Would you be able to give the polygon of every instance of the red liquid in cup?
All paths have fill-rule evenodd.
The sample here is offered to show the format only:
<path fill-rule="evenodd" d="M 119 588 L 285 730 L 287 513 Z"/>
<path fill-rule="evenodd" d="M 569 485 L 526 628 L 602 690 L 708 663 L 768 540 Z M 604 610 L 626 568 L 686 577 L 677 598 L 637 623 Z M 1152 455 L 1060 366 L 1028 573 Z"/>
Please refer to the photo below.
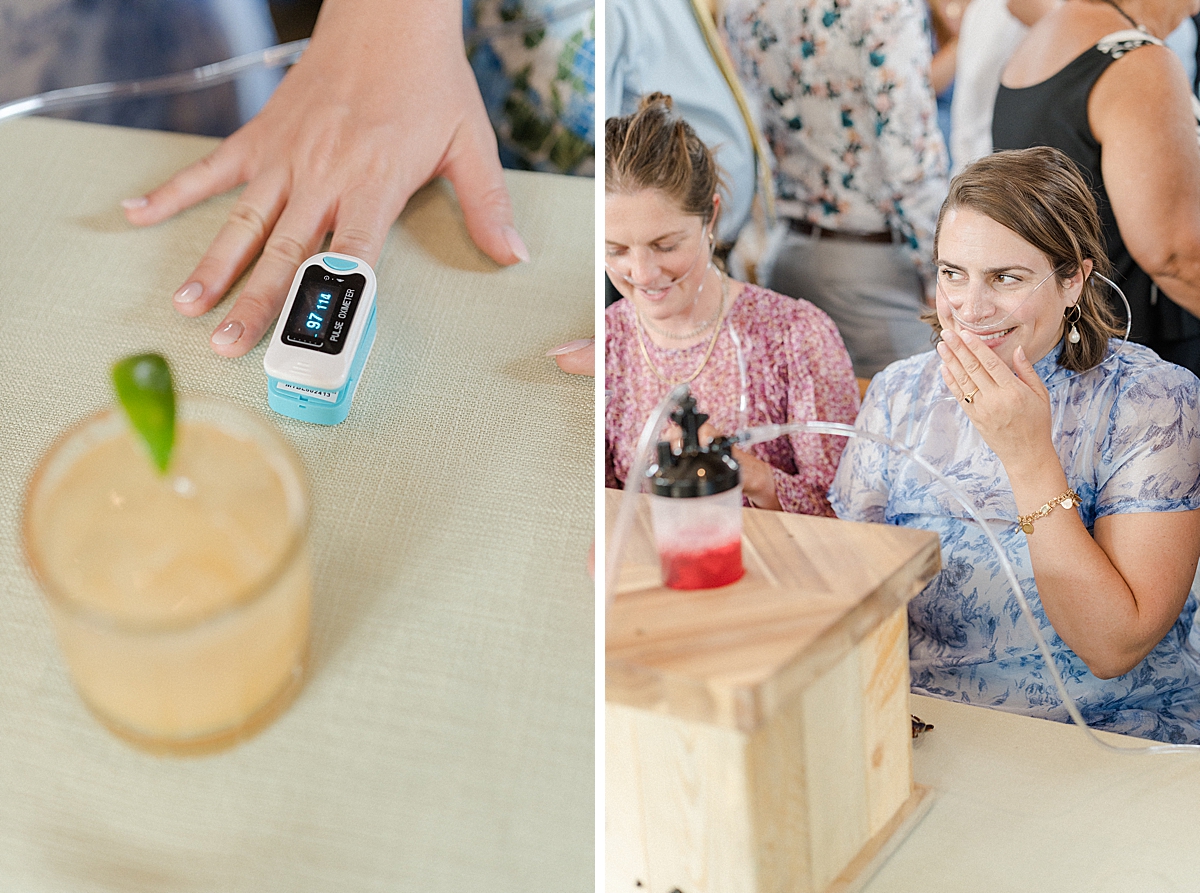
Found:
<path fill-rule="evenodd" d="M 683 590 L 706 589 L 728 585 L 740 579 L 744 574 L 741 553 L 741 544 L 739 539 L 722 545 L 695 551 L 660 551 L 662 571 L 666 587 Z"/>

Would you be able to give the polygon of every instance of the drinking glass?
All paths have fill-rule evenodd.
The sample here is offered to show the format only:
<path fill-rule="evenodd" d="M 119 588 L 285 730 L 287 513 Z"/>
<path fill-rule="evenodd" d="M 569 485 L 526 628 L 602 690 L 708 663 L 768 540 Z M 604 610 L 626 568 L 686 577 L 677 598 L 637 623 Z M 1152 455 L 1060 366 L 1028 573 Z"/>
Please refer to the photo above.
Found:
<path fill-rule="evenodd" d="M 93 713 L 112 731 L 139 746 L 159 752 L 192 753 L 222 748 L 259 730 L 287 706 L 302 685 L 309 637 L 310 577 L 307 544 L 309 497 L 301 463 L 284 439 L 261 418 L 230 403 L 187 396 L 179 401 L 175 448 L 166 475 L 159 475 L 119 408 L 98 413 L 62 436 L 41 461 L 28 486 L 21 529 L 27 560 L 42 589 L 65 661 L 78 693 Z"/>

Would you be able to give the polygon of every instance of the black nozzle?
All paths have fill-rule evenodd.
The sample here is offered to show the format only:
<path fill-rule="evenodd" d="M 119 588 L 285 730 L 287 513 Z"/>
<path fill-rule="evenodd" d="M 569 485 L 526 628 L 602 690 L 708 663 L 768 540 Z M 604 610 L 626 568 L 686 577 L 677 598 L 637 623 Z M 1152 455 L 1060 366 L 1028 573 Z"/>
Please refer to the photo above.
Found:
<path fill-rule="evenodd" d="M 740 468 L 730 451 L 734 443 L 732 439 L 725 437 L 716 438 L 706 446 L 700 446 L 699 429 L 710 416 L 696 412 L 694 399 L 690 394 L 683 398 L 670 418 L 682 431 L 680 453 L 674 453 L 668 441 L 659 441 L 657 445 L 657 465 L 648 470 L 652 493 L 663 496 L 689 498 L 716 494 L 732 489 L 740 484 Z"/>

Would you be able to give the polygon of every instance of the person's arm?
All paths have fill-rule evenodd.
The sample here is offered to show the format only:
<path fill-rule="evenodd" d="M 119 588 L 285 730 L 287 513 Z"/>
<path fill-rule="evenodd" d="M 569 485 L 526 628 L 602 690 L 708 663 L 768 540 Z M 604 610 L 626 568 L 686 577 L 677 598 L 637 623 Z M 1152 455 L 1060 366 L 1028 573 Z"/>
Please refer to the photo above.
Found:
<path fill-rule="evenodd" d="M 1061 4 L 1064 0 L 1007 0 L 1007 10 L 1024 25 L 1031 27 L 1041 18 Z"/>
<path fill-rule="evenodd" d="M 1118 226 L 1131 256 L 1166 295 L 1192 313 L 1200 316 L 1200 146 L 1190 89 L 1179 59 L 1166 47 L 1147 46 L 1131 51 L 1111 65 L 1094 86 L 1087 108 L 1093 133 L 1102 146 L 1102 175 Z"/>
<path fill-rule="evenodd" d="M 958 36 L 954 35 L 946 42 L 940 45 L 932 57 L 930 77 L 932 87 L 936 95 L 940 96 L 954 83 L 956 71 L 958 43 Z"/>
<path fill-rule="evenodd" d="M 454 186 L 471 239 L 491 258 L 502 265 L 528 259 L 528 252 L 513 225 L 513 214 L 497 152 L 496 140 L 463 47 L 460 0 L 399 3 L 392 0 L 325 0 L 308 49 L 285 77 L 261 112 L 204 158 L 147 195 L 124 203 L 128 220 L 137 225 L 152 225 L 212 196 L 246 184 L 228 220 L 173 300 L 178 311 L 187 316 L 201 316 L 218 302 L 255 258 L 259 258 L 240 296 L 210 338 L 213 350 L 228 357 L 242 356 L 256 344 L 278 313 L 296 269 L 333 232 L 330 249 L 376 263 L 388 230 L 415 191 L 434 176 L 444 175 Z"/>
<path fill-rule="evenodd" d="M 1092 537 L 1077 510 L 1057 507 L 1035 522 L 1027 541 L 1039 598 L 1056 633 L 1098 678 L 1114 678 L 1130 671 L 1157 645 L 1180 614 L 1200 557 L 1200 511 L 1140 512 L 1099 517 Z M 944 362 L 943 378 L 970 419 L 1001 461 L 1011 483 L 1018 515 L 1029 515 L 1067 491 L 1069 484 L 1052 441 L 1049 393 L 1022 352 L 1014 359 L 1015 375 L 978 338 L 968 334 L 960 338 L 948 329 L 938 350 Z M 1188 440 L 1187 449 L 1195 454 L 1200 444 L 1186 433 L 1172 434 L 1168 429 L 1159 439 L 1178 437 Z M 1200 455 L 1193 455 L 1182 469 L 1194 474 L 1200 462 Z M 1148 447 L 1170 448 L 1170 443 L 1153 444 L 1154 433 L 1144 432 Z M 962 403 L 961 397 L 978 387 L 971 404 Z"/>
<path fill-rule="evenodd" d="M 939 96 L 947 90 L 954 82 L 956 75 L 957 51 L 963 15 L 966 4 L 957 0 L 929 0 L 928 5 L 931 23 L 937 44 L 937 50 L 933 55 L 931 63 L 931 82 L 935 93 Z"/>

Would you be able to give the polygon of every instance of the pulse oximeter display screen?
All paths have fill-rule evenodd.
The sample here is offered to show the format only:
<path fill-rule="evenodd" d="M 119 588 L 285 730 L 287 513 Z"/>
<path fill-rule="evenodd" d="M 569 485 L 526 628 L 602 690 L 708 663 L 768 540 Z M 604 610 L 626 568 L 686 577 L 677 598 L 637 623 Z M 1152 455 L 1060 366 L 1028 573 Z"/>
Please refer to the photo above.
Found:
<path fill-rule="evenodd" d="M 305 270 L 292 308 L 281 336 L 283 343 L 335 355 L 340 353 L 344 345 L 366 284 L 364 275 L 332 272 L 319 265 L 311 265 Z"/>

